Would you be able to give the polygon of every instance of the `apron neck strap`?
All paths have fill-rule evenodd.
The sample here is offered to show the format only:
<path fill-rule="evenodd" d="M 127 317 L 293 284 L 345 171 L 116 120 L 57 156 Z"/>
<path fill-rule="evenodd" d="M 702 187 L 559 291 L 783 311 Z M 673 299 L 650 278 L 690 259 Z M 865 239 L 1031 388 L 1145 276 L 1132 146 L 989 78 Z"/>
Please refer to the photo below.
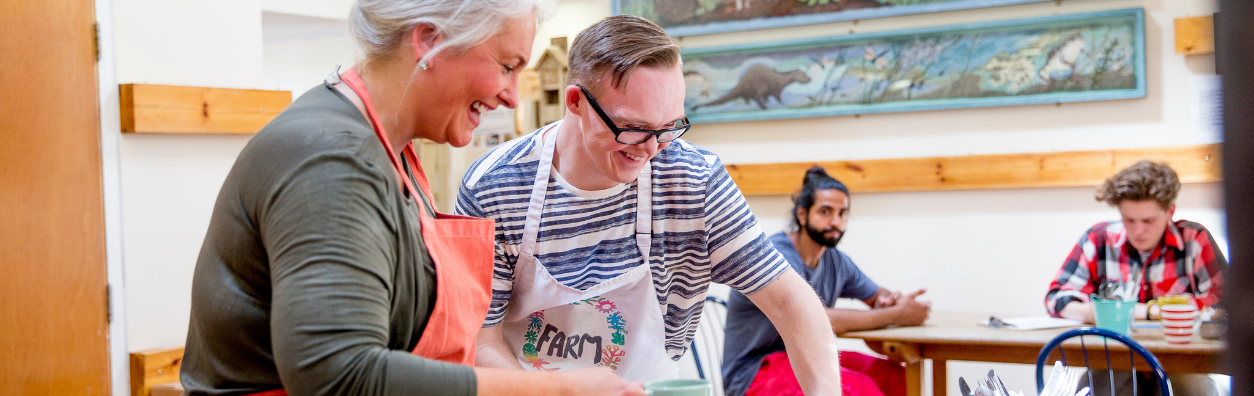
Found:
<path fill-rule="evenodd" d="M 520 252 L 535 255 L 538 237 L 538 232 L 542 219 L 544 203 L 547 193 L 557 137 L 561 123 L 555 123 L 537 133 L 543 138 L 537 172 L 527 210 Z M 636 243 L 647 266 L 649 262 L 651 247 L 652 215 L 652 188 L 651 163 L 647 161 L 637 176 Z"/>
<path fill-rule="evenodd" d="M 557 136 L 560 131 L 559 123 L 553 123 L 546 129 L 541 129 L 538 133 L 542 143 L 536 177 L 533 183 L 533 187 L 526 214 L 523 237 L 520 251 L 529 254 L 534 254 L 536 250 L 538 232 L 542 217 L 544 201 L 547 193 L 550 174 Z"/>
<path fill-rule="evenodd" d="M 405 169 L 400 158 L 394 150 L 380 121 L 369 93 L 366 89 L 364 81 L 354 67 L 350 68 L 339 76 L 340 80 L 350 88 L 360 99 L 365 109 L 367 118 L 388 155 L 390 161 L 397 177 L 409 195 L 416 200 L 421 201 L 420 192 L 406 175 Z M 403 149 L 402 153 L 413 172 L 418 183 L 422 187 L 421 193 L 429 193 L 425 172 L 413 149 L 413 142 L 408 142 Z M 420 215 L 426 216 L 426 210 L 419 209 Z"/>
<path fill-rule="evenodd" d="M 652 189 L 651 162 L 646 161 L 639 174 L 637 180 L 636 242 L 646 265 L 649 265 L 651 249 L 652 214 Z"/>

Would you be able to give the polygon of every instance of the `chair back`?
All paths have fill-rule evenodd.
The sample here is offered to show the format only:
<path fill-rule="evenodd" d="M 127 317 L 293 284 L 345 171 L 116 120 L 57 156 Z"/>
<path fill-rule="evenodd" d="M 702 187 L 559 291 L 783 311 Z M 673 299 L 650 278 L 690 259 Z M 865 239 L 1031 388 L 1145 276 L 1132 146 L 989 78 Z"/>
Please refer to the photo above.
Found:
<path fill-rule="evenodd" d="M 1078 338 L 1080 342 L 1080 350 L 1072 350 L 1073 354 L 1078 353 L 1082 356 L 1087 372 L 1089 383 L 1093 384 L 1093 369 L 1095 365 L 1106 368 L 1108 378 L 1111 383 L 1112 394 L 1114 390 L 1114 367 L 1124 359 L 1121 351 L 1117 351 L 1112 358 L 1111 339 L 1127 348 L 1127 360 L 1131 371 L 1135 373 L 1138 369 L 1135 356 L 1139 355 L 1148 370 L 1155 379 L 1163 396 L 1171 396 L 1171 389 L 1162 365 L 1154 355 L 1130 337 L 1104 329 L 1085 327 L 1064 332 L 1045 345 L 1038 356 L 1036 367 L 1036 382 L 1038 395 L 1044 390 L 1044 369 L 1056 348 L 1064 365 L 1069 365 L 1066 352 L 1062 345 L 1066 341 L 1072 338 Z M 1101 338 L 1100 354 L 1090 359 L 1090 347 L 1086 345 L 1084 336 L 1096 336 Z M 1133 378 L 1133 395 L 1137 395 L 1137 381 Z M 1095 344 L 1092 351 L 1099 351 Z"/>
<path fill-rule="evenodd" d="M 714 396 L 724 396 L 723 383 L 721 364 L 723 357 L 724 333 L 727 314 L 727 304 L 725 300 L 712 296 L 707 296 L 704 302 L 702 318 L 698 324 L 697 333 L 692 341 L 693 357 L 696 363 L 698 374 L 701 378 L 709 381 L 713 384 Z"/>

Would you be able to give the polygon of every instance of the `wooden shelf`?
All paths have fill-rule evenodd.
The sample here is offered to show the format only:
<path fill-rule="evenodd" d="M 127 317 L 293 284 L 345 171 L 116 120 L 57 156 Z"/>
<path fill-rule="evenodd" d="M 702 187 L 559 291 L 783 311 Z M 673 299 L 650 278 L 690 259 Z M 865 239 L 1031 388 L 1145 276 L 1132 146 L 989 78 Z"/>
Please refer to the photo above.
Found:
<path fill-rule="evenodd" d="M 1174 19 L 1175 36 L 1175 53 L 1188 55 L 1209 54 L 1215 52 L 1215 43 L 1214 36 L 1215 30 L 1213 16 L 1207 16 Z"/>
<path fill-rule="evenodd" d="M 1096 186 L 1120 170 L 1142 159 L 1164 161 L 1171 165 L 1183 183 L 1211 182 L 1220 180 L 1220 144 L 1207 145 L 1136 149 L 943 157 L 792 163 L 726 165 L 730 175 L 745 195 L 787 195 L 799 191 L 806 170 L 815 164 L 825 167 L 829 174 L 846 184 L 853 193 L 946 190 Z"/>
<path fill-rule="evenodd" d="M 119 86 L 122 132 L 129 133 L 253 134 L 255 133 L 292 103 L 292 96 L 290 91 L 276 91 L 138 84 L 137 84 L 123 84 Z"/>
<path fill-rule="evenodd" d="M 179 381 L 179 374 L 184 352 L 184 347 L 156 349 L 130 353 L 130 374 L 131 396 L 149 396 L 150 390 L 153 385 Z"/>

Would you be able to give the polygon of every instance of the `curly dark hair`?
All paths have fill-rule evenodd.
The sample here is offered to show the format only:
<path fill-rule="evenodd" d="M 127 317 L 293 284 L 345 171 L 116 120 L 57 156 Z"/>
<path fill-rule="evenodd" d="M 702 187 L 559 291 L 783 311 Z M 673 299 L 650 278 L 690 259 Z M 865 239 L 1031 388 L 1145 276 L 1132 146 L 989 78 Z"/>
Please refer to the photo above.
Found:
<path fill-rule="evenodd" d="M 1175 202 L 1179 194 L 1181 184 L 1175 171 L 1165 163 L 1142 160 L 1106 180 L 1097 189 L 1095 199 L 1106 203 L 1112 206 L 1118 206 L 1120 202 L 1127 200 L 1135 201 L 1154 200 L 1165 210 L 1169 209 Z"/>

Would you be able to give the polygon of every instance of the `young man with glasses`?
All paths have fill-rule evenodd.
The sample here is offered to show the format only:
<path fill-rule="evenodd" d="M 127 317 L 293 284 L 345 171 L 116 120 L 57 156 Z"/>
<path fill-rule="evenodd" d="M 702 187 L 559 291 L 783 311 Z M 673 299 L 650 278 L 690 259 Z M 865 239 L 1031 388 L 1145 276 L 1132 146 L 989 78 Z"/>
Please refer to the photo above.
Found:
<path fill-rule="evenodd" d="M 789 357 L 802 387 L 812 395 L 836 395 L 840 390 L 836 344 L 819 298 L 766 239 L 742 196 L 716 155 L 679 139 L 690 127 L 684 115 L 684 84 L 677 45 L 656 24 L 631 16 L 614 16 L 579 33 L 571 47 L 565 119 L 499 147 L 478 160 L 465 175 L 457 202 L 460 214 L 495 219 L 497 244 L 492 305 L 478 340 L 477 365 L 552 370 L 604 365 L 628 380 L 652 380 L 676 377 L 676 363 L 692 342 L 709 282 L 723 283 L 748 296 L 771 319 L 795 354 Z"/>

